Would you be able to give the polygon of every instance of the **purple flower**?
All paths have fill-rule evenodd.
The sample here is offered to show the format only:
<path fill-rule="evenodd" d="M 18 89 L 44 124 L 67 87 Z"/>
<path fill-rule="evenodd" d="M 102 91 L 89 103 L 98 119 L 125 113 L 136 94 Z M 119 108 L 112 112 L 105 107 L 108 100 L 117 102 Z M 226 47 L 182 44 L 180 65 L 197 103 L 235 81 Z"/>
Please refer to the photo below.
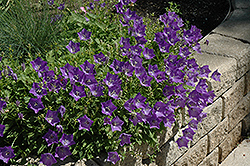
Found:
<path fill-rule="evenodd" d="M 107 115 L 111 116 L 113 111 L 117 109 L 117 107 L 113 104 L 111 99 L 105 102 L 101 103 L 102 107 L 102 113 Z"/>
<path fill-rule="evenodd" d="M 96 73 L 95 68 L 94 70 L 95 65 L 90 63 L 86 60 L 81 66 L 80 64 L 80 66 L 85 74 L 90 75 L 95 75 Z"/>
<path fill-rule="evenodd" d="M 135 108 L 136 110 L 136 107 L 134 103 L 134 100 L 135 99 L 131 98 L 124 103 L 124 108 L 130 112 L 132 112 Z"/>
<path fill-rule="evenodd" d="M 62 146 L 70 146 L 76 143 L 75 142 L 73 139 L 73 134 L 70 134 L 68 135 L 64 133 L 63 134 L 59 141 L 64 145 Z"/>
<path fill-rule="evenodd" d="M 97 84 L 94 84 L 89 86 L 91 92 L 93 96 L 97 97 L 105 95 L 103 93 L 103 92 L 105 88 L 101 85 Z"/>
<path fill-rule="evenodd" d="M 193 137 L 195 133 L 191 128 L 187 128 L 182 131 L 183 132 L 183 136 L 190 140 L 193 140 Z"/>
<path fill-rule="evenodd" d="M 198 126 L 197 128 L 198 124 L 198 121 L 194 119 L 193 119 L 188 123 L 188 127 L 192 129 L 193 130 L 197 130 Z"/>
<path fill-rule="evenodd" d="M 135 96 L 133 101 L 136 107 L 139 108 L 143 108 L 144 104 L 144 103 L 147 99 L 147 98 L 141 95 L 140 92 Z"/>
<path fill-rule="evenodd" d="M 171 44 L 167 43 L 166 41 L 162 41 L 162 42 L 158 44 L 160 51 L 164 53 L 169 53 L 169 51 Z"/>
<path fill-rule="evenodd" d="M 158 68 L 157 64 L 156 63 L 153 67 L 150 63 L 148 69 L 148 74 L 153 77 L 155 77 L 156 73 L 160 71 Z"/>
<path fill-rule="evenodd" d="M 138 79 L 139 79 L 142 86 L 146 86 L 147 87 L 151 86 L 150 82 L 151 82 L 153 78 L 149 76 L 145 73 L 138 77 Z"/>
<path fill-rule="evenodd" d="M 189 141 L 186 137 L 180 137 L 180 139 L 179 137 L 177 141 L 176 141 L 178 145 L 179 148 L 183 147 L 183 146 L 187 148 L 188 148 L 188 145 L 187 145 Z"/>
<path fill-rule="evenodd" d="M 124 12 L 123 17 L 125 21 L 129 21 L 135 18 L 136 12 L 135 11 L 131 11 L 129 8 L 125 11 L 127 12 Z"/>
<path fill-rule="evenodd" d="M 202 111 L 203 110 L 198 107 L 193 106 L 191 107 L 187 110 L 189 114 L 190 117 L 193 117 L 198 118 Z"/>
<path fill-rule="evenodd" d="M 202 66 L 199 70 L 199 75 L 197 76 L 202 77 L 207 77 L 208 79 L 208 74 L 212 71 L 209 70 L 209 66 L 207 65 Z"/>
<path fill-rule="evenodd" d="M 38 76 L 41 77 L 42 76 L 41 73 L 42 71 L 46 70 L 47 64 L 47 62 L 42 60 L 39 56 L 38 58 L 33 61 L 29 62 L 33 65 L 32 66 L 37 73 L 38 71 Z"/>
<path fill-rule="evenodd" d="M 81 30 L 83 31 L 77 33 L 80 39 L 81 40 L 85 41 L 89 39 L 90 39 L 91 33 L 93 32 L 90 32 L 85 29 Z"/>
<path fill-rule="evenodd" d="M 125 144 L 130 144 L 130 142 L 131 144 L 130 139 L 132 135 L 124 133 L 122 133 L 119 137 L 119 139 L 121 139 L 120 145 L 123 146 Z"/>
<path fill-rule="evenodd" d="M 170 114 L 170 115 L 163 118 L 163 122 L 165 127 L 167 127 L 171 128 L 172 125 L 175 121 L 174 115 L 172 114 Z"/>
<path fill-rule="evenodd" d="M 80 51 L 80 43 L 75 43 L 72 41 L 70 41 L 68 45 L 65 47 L 73 54 L 74 54 Z"/>
<path fill-rule="evenodd" d="M 113 86 L 107 89 L 109 89 L 108 95 L 113 98 L 115 99 L 119 99 L 120 97 L 121 92 L 122 94 L 122 90 L 120 85 L 117 85 Z"/>
<path fill-rule="evenodd" d="M 145 68 L 143 67 L 139 68 L 135 68 L 135 74 L 138 79 L 141 75 L 146 74 L 147 74 Z"/>
<path fill-rule="evenodd" d="M 114 86 L 117 85 L 121 85 L 122 82 L 118 75 L 113 75 L 108 72 L 105 79 L 103 79 L 104 82 L 109 88 Z"/>
<path fill-rule="evenodd" d="M 42 138 L 45 139 L 48 144 L 48 146 L 52 145 L 54 143 L 58 143 L 58 137 L 56 132 L 51 130 L 50 128 L 48 131 Z"/>
<path fill-rule="evenodd" d="M 5 129 L 5 125 L 1 125 L 0 123 L 0 136 L 3 137 L 3 133 Z"/>
<path fill-rule="evenodd" d="M 56 126 L 54 125 L 60 122 L 60 121 L 58 117 L 58 111 L 54 111 L 48 110 L 45 118 L 48 123 L 49 123 L 53 126 Z"/>
<path fill-rule="evenodd" d="M 48 4 L 49 5 L 53 5 L 54 4 L 54 0 L 47 0 Z"/>
<path fill-rule="evenodd" d="M 127 38 L 121 37 L 121 39 L 119 43 L 120 44 L 125 46 L 130 47 L 130 42 L 129 44 L 130 38 Z M 129 9 L 128 8 L 128 10 L 129 10 Z"/>
<path fill-rule="evenodd" d="M 60 68 L 61 73 L 62 71 L 62 76 L 66 77 L 65 78 L 65 79 L 69 78 L 70 74 L 71 71 L 72 73 L 75 67 L 71 66 L 68 62 L 65 66 Z"/>
<path fill-rule="evenodd" d="M 3 147 L 0 147 L 0 158 L 3 162 L 8 163 L 9 159 L 13 158 L 14 156 L 15 158 L 14 150 L 10 147 L 12 146 L 7 146 Z"/>
<path fill-rule="evenodd" d="M 58 132 L 64 133 L 63 132 L 63 126 L 61 125 L 57 125 L 56 127 Z"/>
<path fill-rule="evenodd" d="M 94 8 L 94 4 L 92 3 L 91 2 L 89 7 L 92 11 Z"/>
<path fill-rule="evenodd" d="M 183 79 L 185 75 L 182 71 L 177 69 L 177 70 L 174 71 L 170 73 L 171 78 L 170 76 L 171 80 L 172 81 L 176 83 L 184 83 Z"/>
<path fill-rule="evenodd" d="M 130 59 L 129 61 L 131 65 L 135 68 L 141 68 L 142 66 L 142 61 L 144 60 L 137 55 L 135 55 L 131 58 Z"/>
<path fill-rule="evenodd" d="M 63 161 L 67 156 L 73 155 L 72 154 L 70 151 L 68 146 L 60 146 L 56 148 L 55 153 L 55 157 L 61 158 L 59 159 Z"/>
<path fill-rule="evenodd" d="M 28 108 L 30 108 L 34 110 L 37 115 L 38 111 L 43 109 L 44 108 L 43 104 L 41 100 L 41 98 L 30 98 L 28 105 Z"/>
<path fill-rule="evenodd" d="M 147 59 L 151 59 L 155 57 L 154 50 L 152 49 L 150 49 L 146 47 L 143 52 L 144 57 Z"/>
<path fill-rule="evenodd" d="M 62 118 L 64 114 L 66 110 L 66 109 L 62 104 L 57 110 L 61 115 Z"/>
<path fill-rule="evenodd" d="M 110 68 L 112 68 L 115 74 L 117 74 L 121 72 L 122 72 L 122 68 L 124 64 L 124 62 L 121 62 L 116 59 L 115 59 L 110 66 Z"/>
<path fill-rule="evenodd" d="M 99 84 L 98 83 L 96 80 L 94 75 L 84 75 L 83 79 L 82 80 L 81 84 L 88 86 L 90 89 L 90 85 L 91 86 L 95 84 Z"/>
<path fill-rule="evenodd" d="M 106 117 L 104 120 L 104 125 L 111 124 L 110 118 Z"/>
<path fill-rule="evenodd" d="M 107 58 L 108 57 L 104 57 L 106 56 L 101 52 L 98 54 L 94 55 L 94 61 L 99 64 L 104 64 L 106 62 Z"/>
<path fill-rule="evenodd" d="M 79 126 L 79 130 L 86 129 L 88 131 L 89 131 L 91 126 L 93 122 L 91 119 L 89 119 L 85 114 L 84 116 L 79 118 L 80 119 L 77 119 L 80 124 Z"/>
<path fill-rule="evenodd" d="M 81 98 L 85 96 L 86 96 L 84 88 L 85 90 L 85 87 L 83 86 L 79 86 L 73 85 L 73 89 L 72 90 L 69 94 L 73 97 L 75 97 L 73 98 L 77 101 Z"/>
<path fill-rule="evenodd" d="M 130 77 L 133 75 L 133 71 L 136 69 L 131 65 L 130 64 L 128 60 L 127 63 L 126 61 L 122 67 L 122 71 L 124 72 L 124 74 Z"/>
<path fill-rule="evenodd" d="M 157 83 L 161 82 L 166 80 L 166 76 L 165 72 L 159 71 L 158 72 L 154 74 L 154 78 L 156 79 Z"/>
<path fill-rule="evenodd" d="M 172 95 L 173 96 L 175 94 L 174 91 L 174 86 L 170 86 L 166 85 L 163 89 L 163 95 L 167 97 L 167 99 L 170 99 Z"/>
<path fill-rule="evenodd" d="M 218 69 L 216 70 L 212 73 L 211 78 L 215 80 L 216 81 L 217 81 L 221 82 L 220 77 L 221 75 L 218 71 Z"/>
<path fill-rule="evenodd" d="M 34 82 L 30 91 L 28 92 L 34 95 L 39 98 L 44 97 L 42 96 L 47 95 L 47 93 L 46 89 L 41 88 L 39 85 L 39 83 L 36 83 Z"/>
<path fill-rule="evenodd" d="M 18 117 L 19 119 L 23 119 L 23 114 L 22 113 L 18 113 Z"/>
<path fill-rule="evenodd" d="M 152 110 L 153 110 L 152 107 L 149 106 L 149 103 L 145 104 L 144 105 L 143 103 L 141 112 L 146 115 L 149 115 Z"/>
<path fill-rule="evenodd" d="M 129 119 L 133 124 L 134 126 L 138 125 L 136 124 L 143 121 L 140 113 L 136 112 L 137 113 L 132 113 L 132 114 Z"/>
<path fill-rule="evenodd" d="M 41 156 L 40 163 L 41 161 L 44 165 L 49 166 L 53 165 L 53 164 L 57 163 L 57 162 L 53 155 L 49 153 L 43 153 L 45 154 L 41 154 Z"/>
<path fill-rule="evenodd" d="M 160 124 L 161 120 L 158 118 L 157 118 L 156 114 L 153 114 L 147 118 L 147 122 L 149 123 L 150 127 L 151 128 L 155 128 L 160 129 Z"/>
<path fill-rule="evenodd" d="M 99 6 L 104 7 L 106 6 L 106 3 L 103 3 Z"/>
<path fill-rule="evenodd" d="M 7 106 L 6 102 L 1 98 L 0 99 L 0 111 Z"/>
<path fill-rule="evenodd" d="M 43 75 L 43 79 L 47 82 L 49 82 L 53 80 L 54 78 L 55 80 L 55 75 L 53 70 L 49 70 L 51 71 L 47 71 L 43 72 L 42 77 Z"/>
<path fill-rule="evenodd" d="M 65 6 L 65 1 L 64 3 L 60 4 L 58 8 L 59 10 L 63 10 L 65 8 L 64 4 Z"/>
<path fill-rule="evenodd" d="M 71 84 L 75 84 L 75 82 L 77 82 L 81 83 L 83 81 L 84 75 L 85 75 L 83 71 L 82 71 L 77 67 L 73 68 L 69 73 L 69 77 L 71 82 Z"/>
<path fill-rule="evenodd" d="M 133 46 L 130 47 L 132 55 L 137 56 L 139 57 L 141 54 L 142 50 L 143 51 L 142 47 L 141 49 L 138 43 L 137 45 Z"/>
<path fill-rule="evenodd" d="M 120 158 L 117 152 L 108 152 L 108 156 L 107 161 L 109 161 L 113 163 L 113 164 L 117 164 L 115 163 L 120 160 Z"/>
<path fill-rule="evenodd" d="M 124 123 L 117 115 L 113 120 L 112 118 L 111 125 L 112 132 L 117 131 L 121 131 L 122 130 L 122 126 Z"/>
<path fill-rule="evenodd" d="M 197 120 L 198 122 L 202 122 L 202 121 L 206 116 L 207 118 L 207 113 L 202 112 L 198 115 Z"/>
<path fill-rule="evenodd" d="M 117 12 L 118 13 L 123 14 L 124 11 L 123 4 L 120 2 L 115 5 Z"/>

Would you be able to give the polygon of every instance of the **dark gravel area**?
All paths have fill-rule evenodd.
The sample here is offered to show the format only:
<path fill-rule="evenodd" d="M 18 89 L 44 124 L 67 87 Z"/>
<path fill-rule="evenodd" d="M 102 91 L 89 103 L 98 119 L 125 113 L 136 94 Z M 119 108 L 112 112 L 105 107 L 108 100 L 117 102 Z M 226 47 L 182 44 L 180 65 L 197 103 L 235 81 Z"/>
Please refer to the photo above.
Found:
<path fill-rule="evenodd" d="M 179 5 L 180 12 L 183 13 L 179 16 L 185 21 L 189 21 L 191 25 L 196 25 L 198 28 L 202 30 L 202 35 L 204 36 L 210 32 L 215 28 L 224 20 L 227 15 L 229 11 L 230 5 L 228 1 L 229 0 L 172 0 L 174 2 Z M 169 2 L 170 0 L 137 0 L 134 9 L 137 13 L 138 15 L 146 17 L 151 17 L 150 14 L 154 13 L 154 15 L 153 19 L 158 17 L 166 12 L 165 8 L 169 6 Z"/>

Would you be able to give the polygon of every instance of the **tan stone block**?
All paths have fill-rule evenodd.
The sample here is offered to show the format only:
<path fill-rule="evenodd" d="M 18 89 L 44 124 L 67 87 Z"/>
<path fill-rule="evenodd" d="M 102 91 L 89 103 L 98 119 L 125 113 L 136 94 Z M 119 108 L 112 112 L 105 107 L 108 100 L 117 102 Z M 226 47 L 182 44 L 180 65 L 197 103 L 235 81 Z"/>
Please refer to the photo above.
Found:
<path fill-rule="evenodd" d="M 219 165 L 218 162 L 219 161 L 218 158 L 219 151 L 218 147 L 216 148 L 197 166 L 217 166 Z"/>
<path fill-rule="evenodd" d="M 175 164 L 174 162 L 174 166 L 191 166 L 188 164 L 188 160 L 187 156 L 185 156 L 181 157 Z"/>
<path fill-rule="evenodd" d="M 208 133 L 208 151 L 209 153 L 218 145 L 224 140 L 227 134 L 228 118 L 225 118 L 223 121 L 218 124 L 219 125 L 215 127 L 212 131 Z"/>
<path fill-rule="evenodd" d="M 226 137 L 224 141 L 219 145 L 219 162 L 222 162 L 228 155 L 232 150 L 232 142 L 231 137 Z"/>
<path fill-rule="evenodd" d="M 245 95 L 250 92 L 250 71 L 248 71 L 245 76 L 246 77 L 245 80 L 245 91 L 244 95 Z"/>
<path fill-rule="evenodd" d="M 241 124 L 241 122 L 231 131 L 230 131 L 226 137 L 226 138 L 219 146 L 219 162 L 225 161 L 224 160 L 231 152 L 236 146 L 241 137 L 242 122 Z"/>
<path fill-rule="evenodd" d="M 206 136 L 204 137 L 195 144 L 195 145 L 185 154 L 189 156 L 188 159 L 188 165 L 190 165 L 190 166 L 199 164 L 206 156 L 207 155 L 208 143 L 208 137 Z"/>
<path fill-rule="evenodd" d="M 228 127 L 229 131 L 233 129 L 236 125 L 238 123 L 250 112 L 250 93 L 248 93 L 244 98 L 243 96 L 243 100 L 240 101 L 236 106 L 228 115 Z"/>
<path fill-rule="evenodd" d="M 223 118 L 235 107 L 240 100 L 242 100 L 244 94 L 245 84 L 245 77 L 243 77 L 235 83 L 224 95 L 223 93 L 222 99 L 223 97 L 224 107 Z"/>

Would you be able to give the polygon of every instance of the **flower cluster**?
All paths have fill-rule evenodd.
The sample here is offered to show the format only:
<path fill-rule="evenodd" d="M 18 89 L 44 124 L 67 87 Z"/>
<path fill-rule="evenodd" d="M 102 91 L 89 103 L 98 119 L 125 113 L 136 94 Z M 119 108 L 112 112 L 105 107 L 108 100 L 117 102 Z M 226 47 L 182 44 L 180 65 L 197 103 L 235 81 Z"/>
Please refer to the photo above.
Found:
<path fill-rule="evenodd" d="M 161 27 L 150 37 L 148 28 L 144 19 L 138 16 L 135 12 L 126 7 L 131 3 L 135 4 L 136 0 L 121 0 L 114 5 L 119 16 L 117 28 L 103 26 L 102 22 L 92 13 L 100 1 L 96 2 L 90 2 L 87 7 L 80 7 L 87 17 L 87 24 L 81 13 L 73 13 L 68 22 L 73 20 L 72 27 L 76 28 L 73 35 L 79 37 L 77 42 L 73 37 L 65 38 L 69 43 L 66 47 L 69 52 L 68 59 L 60 56 L 55 63 L 51 64 L 39 57 L 29 62 L 37 74 L 32 82 L 26 80 L 25 86 L 29 87 L 25 99 L 15 98 L 17 108 L 22 107 L 23 111 L 16 111 L 15 115 L 22 125 L 34 120 L 37 126 L 31 129 L 40 134 L 40 138 L 36 137 L 43 144 L 38 151 L 41 155 L 40 162 L 49 166 L 57 163 L 56 158 L 64 160 L 71 155 L 80 159 L 84 157 L 91 158 L 101 151 L 106 151 L 108 155 L 107 160 L 115 165 L 121 158 L 120 150 L 125 146 L 132 146 L 143 141 L 156 145 L 156 133 L 160 130 L 164 130 L 180 120 L 180 114 L 185 110 L 189 117 L 187 126 L 182 131 L 182 136 L 176 140 L 179 147 L 188 147 L 188 142 L 192 140 L 198 125 L 207 115 L 202 111 L 208 104 L 213 102 L 215 96 L 213 91 L 208 91 L 207 79 L 211 77 L 216 81 L 220 81 L 220 74 L 217 69 L 212 74 L 207 65 L 199 66 L 191 56 L 194 51 L 201 53 L 199 41 L 202 37 L 199 29 L 192 25 L 190 29 L 185 29 L 184 22 L 175 12 L 167 12 L 159 17 Z M 6 163 L 15 156 L 14 151 L 10 146 L 0 147 L 0 159 Z M 17 81 L 17 75 L 7 65 L 1 73 L 5 76 L 11 76 Z M 7 100 L 0 98 L 0 112 L 7 107 Z M 0 137 L 4 137 L 6 125 L 0 124 Z M 32 112 L 35 118 L 31 120 L 23 113 Z M 105 37 L 111 35 L 112 40 L 107 40 L 107 46 L 103 46 L 105 42 Z M 102 3 L 98 5 L 103 9 L 110 4 Z M 58 5 L 58 10 L 63 10 L 65 3 Z M 48 0 L 48 5 L 53 5 L 55 0 Z M 110 41 L 116 40 L 115 46 L 111 46 Z M 74 20 L 78 20 L 77 26 L 73 26 Z M 21 65 L 24 71 L 25 65 Z M 101 35 L 97 34 L 103 32 Z"/>

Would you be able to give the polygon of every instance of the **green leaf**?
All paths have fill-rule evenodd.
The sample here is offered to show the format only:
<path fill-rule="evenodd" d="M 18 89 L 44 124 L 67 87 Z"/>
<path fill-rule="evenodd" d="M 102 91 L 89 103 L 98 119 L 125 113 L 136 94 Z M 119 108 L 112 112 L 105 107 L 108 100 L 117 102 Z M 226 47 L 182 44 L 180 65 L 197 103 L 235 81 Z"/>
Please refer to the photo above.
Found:
<path fill-rule="evenodd" d="M 41 146 L 37 152 L 37 154 L 41 154 L 47 146 L 48 145 L 41 144 Z"/>

